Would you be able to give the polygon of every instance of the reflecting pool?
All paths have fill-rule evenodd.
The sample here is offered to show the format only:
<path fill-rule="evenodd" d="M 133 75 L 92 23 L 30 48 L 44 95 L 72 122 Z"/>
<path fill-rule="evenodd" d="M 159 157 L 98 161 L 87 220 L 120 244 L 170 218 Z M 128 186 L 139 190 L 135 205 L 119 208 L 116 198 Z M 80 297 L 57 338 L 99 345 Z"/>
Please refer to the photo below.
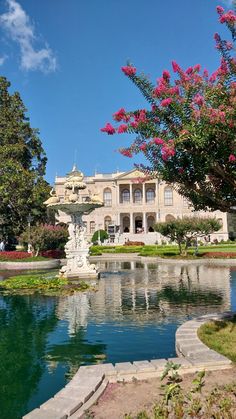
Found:
<path fill-rule="evenodd" d="M 86 292 L 64 297 L 49 297 L 37 295 L 21 296 L 0 296 L 0 419 L 17 419 L 55 394 L 75 372 L 81 364 L 105 362 L 118 362 L 175 356 L 175 332 L 177 327 L 186 320 L 199 315 L 232 309 L 236 310 L 236 272 L 235 268 L 200 265 L 185 266 L 169 264 L 157 265 L 126 261 L 127 262 L 100 262 L 101 275 L 97 292 Z"/>

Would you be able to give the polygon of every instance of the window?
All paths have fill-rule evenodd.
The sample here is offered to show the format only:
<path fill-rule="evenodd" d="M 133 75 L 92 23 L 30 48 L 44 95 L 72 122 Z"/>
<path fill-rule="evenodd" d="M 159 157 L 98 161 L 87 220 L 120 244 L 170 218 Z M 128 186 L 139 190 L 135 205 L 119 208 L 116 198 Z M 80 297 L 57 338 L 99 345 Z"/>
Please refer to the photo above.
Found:
<path fill-rule="evenodd" d="M 90 234 L 93 234 L 95 231 L 95 222 L 94 221 L 90 221 Z"/>
<path fill-rule="evenodd" d="M 173 191 L 172 189 L 168 187 L 169 188 L 165 188 L 164 193 L 164 205 L 168 206 L 172 206 L 173 204 Z"/>
<path fill-rule="evenodd" d="M 175 217 L 171 214 L 167 214 L 165 218 L 166 223 L 167 222 L 171 222 L 175 220 Z"/>
<path fill-rule="evenodd" d="M 122 203 L 126 203 L 130 202 L 130 193 L 128 189 L 124 189 L 122 192 Z"/>
<path fill-rule="evenodd" d="M 142 203 L 142 193 L 140 189 L 136 189 L 134 192 L 134 203 Z"/>
<path fill-rule="evenodd" d="M 110 216 L 106 216 L 104 219 L 104 230 L 107 231 L 108 230 L 108 226 L 112 223 L 111 217 Z"/>
<path fill-rule="evenodd" d="M 153 203 L 155 200 L 155 193 L 153 189 L 149 188 L 146 192 L 146 202 L 149 203 Z"/>
<path fill-rule="evenodd" d="M 154 232 L 155 219 L 153 215 L 152 217 L 151 215 L 147 217 L 147 222 L 148 232 Z"/>
<path fill-rule="evenodd" d="M 104 191 L 103 195 L 104 205 L 106 207 L 111 207 L 112 205 L 112 194 L 111 189 L 107 188 Z"/>
<path fill-rule="evenodd" d="M 87 221 L 84 221 L 83 223 L 86 233 L 87 231 Z"/>
<path fill-rule="evenodd" d="M 223 219 L 222 218 L 218 218 L 217 220 L 221 225 L 221 227 L 219 231 L 223 231 Z"/>

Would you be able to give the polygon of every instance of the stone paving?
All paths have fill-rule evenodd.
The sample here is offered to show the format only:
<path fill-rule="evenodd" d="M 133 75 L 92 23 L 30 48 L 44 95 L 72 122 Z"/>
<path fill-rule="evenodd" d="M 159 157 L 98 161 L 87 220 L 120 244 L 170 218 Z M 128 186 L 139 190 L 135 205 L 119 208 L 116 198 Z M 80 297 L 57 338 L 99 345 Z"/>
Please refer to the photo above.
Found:
<path fill-rule="evenodd" d="M 80 367 L 78 371 L 69 383 L 53 397 L 36 409 L 24 416 L 23 419 L 77 419 L 81 417 L 87 409 L 91 407 L 105 390 L 108 383 L 115 382 L 128 382 L 134 379 L 142 380 L 154 377 L 160 377 L 165 368 L 167 361 L 171 361 L 180 364 L 180 373 L 193 373 L 200 370 L 214 370 L 231 368 L 232 364 L 230 360 L 210 349 L 199 340 L 197 333 L 198 328 L 207 321 L 212 320 L 220 320 L 232 317 L 233 313 L 228 313 L 208 315 L 187 322 L 178 328 L 176 335 L 176 350 L 178 357 L 174 358 L 126 362 L 111 364 L 104 364 Z"/>

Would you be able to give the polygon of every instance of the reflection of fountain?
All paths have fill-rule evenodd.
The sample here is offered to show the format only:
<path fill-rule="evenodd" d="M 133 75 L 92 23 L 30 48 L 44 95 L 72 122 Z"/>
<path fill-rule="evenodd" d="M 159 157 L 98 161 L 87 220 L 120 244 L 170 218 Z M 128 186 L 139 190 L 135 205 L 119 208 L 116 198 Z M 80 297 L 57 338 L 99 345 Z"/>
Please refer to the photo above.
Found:
<path fill-rule="evenodd" d="M 60 210 L 71 216 L 71 220 L 68 227 L 69 234 L 69 239 L 65 247 L 65 251 L 67 260 L 67 265 L 62 267 L 60 272 L 62 277 L 83 279 L 90 278 L 96 278 L 99 276 L 95 265 L 90 264 L 88 259 L 89 251 L 89 245 L 85 237 L 86 231 L 82 218 L 83 214 L 88 214 L 96 208 L 103 206 L 103 203 L 97 195 L 90 196 L 86 196 L 83 202 L 79 190 L 86 189 L 86 185 L 83 181 L 83 173 L 77 170 L 78 169 L 74 166 L 71 172 L 67 175 L 65 185 L 65 193 L 62 203 L 54 190 L 51 194 L 51 197 L 44 203 L 49 207 L 56 210 Z"/>

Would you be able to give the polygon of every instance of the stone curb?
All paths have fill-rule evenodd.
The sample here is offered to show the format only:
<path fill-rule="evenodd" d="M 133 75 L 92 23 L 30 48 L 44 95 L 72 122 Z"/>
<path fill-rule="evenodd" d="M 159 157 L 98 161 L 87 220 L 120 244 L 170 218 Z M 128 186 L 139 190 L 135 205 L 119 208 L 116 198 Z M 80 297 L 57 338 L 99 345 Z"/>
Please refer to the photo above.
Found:
<path fill-rule="evenodd" d="M 89 260 L 94 262 L 103 261 L 107 261 L 108 257 L 111 260 L 128 261 L 132 259 L 132 261 L 144 262 L 149 263 L 153 262 L 165 264 L 190 265 L 195 264 L 193 265 L 198 265 L 202 264 L 222 266 L 226 265 L 227 266 L 236 265 L 236 259 L 222 258 L 223 259 L 217 258 L 202 258 L 198 260 L 194 259 L 187 259 L 189 260 L 179 259 L 161 258 L 157 256 L 140 256 L 134 253 L 104 253 L 101 255 L 89 256 Z"/>
<path fill-rule="evenodd" d="M 48 261 L 28 262 L 0 262 L 0 270 L 24 270 L 49 269 L 58 268 L 60 265 L 60 260 L 58 259 L 53 259 Z"/>
<path fill-rule="evenodd" d="M 194 373 L 200 370 L 217 370 L 232 368 L 232 362 L 224 356 L 210 349 L 200 341 L 196 332 L 200 326 L 210 320 L 222 320 L 231 318 L 235 313 L 231 312 L 226 313 L 202 316 L 196 319 L 188 321 L 179 327 L 176 332 L 176 350 L 178 357 L 174 358 L 160 359 L 117 363 L 114 365 L 110 363 L 87 366 L 80 367 L 70 382 L 52 398 L 47 401 L 38 408 L 23 416 L 23 419 L 78 419 L 95 403 L 105 390 L 108 383 L 123 382 L 130 382 L 134 380 L 144 380 L 150 378 L 160 377 L 164 371 L 167 361 L 171 361 L 180 365 L 179 371 L 181 374 Z"/>

